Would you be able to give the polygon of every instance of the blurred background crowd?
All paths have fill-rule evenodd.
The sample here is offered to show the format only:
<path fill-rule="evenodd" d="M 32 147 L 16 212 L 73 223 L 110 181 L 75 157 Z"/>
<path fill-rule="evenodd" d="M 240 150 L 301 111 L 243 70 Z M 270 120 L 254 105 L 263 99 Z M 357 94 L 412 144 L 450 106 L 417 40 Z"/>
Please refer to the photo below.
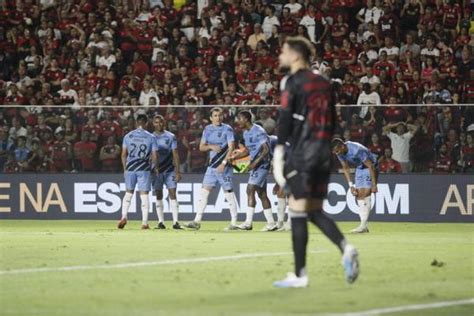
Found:
<path fill-rule="evenodd" d="M 183 172 L 202 172 L 207 156 L 197 149 L 203 128 L 208 122 L 209 108 L 199 105 L 236 105 L 225 109 L 225 120 L 232 125 L 239 105 L 261 105 L 251 109 L 256 118 L 271 135 L 275 132 L 282 74 L 278 71 L 278 54 L 286 36 L 296 35 L 305 36 L 314 44 L 315 52 L 312 67 L 332 80 L 338 99 L 337 133 L 345 139 L 363 143 L 379 156 L 381 172 L 420 172 L 451 173 L 474 172 L 474 108 L 461 104 L 474 102 L 474 27 L 472 21 L 473 4 L 466 0 L 298 0 L 278 1 L 251 0 L 195 1 L 149 0 L 0 0 L 0 104 L 14 106 L 0 108 L 0 172 L 121 172 L 120 156 L 122 137 L 134 127 L 134 118 L 140 113 L 164 115 L 168 123 L 168 129 L 177 135 Z"/>

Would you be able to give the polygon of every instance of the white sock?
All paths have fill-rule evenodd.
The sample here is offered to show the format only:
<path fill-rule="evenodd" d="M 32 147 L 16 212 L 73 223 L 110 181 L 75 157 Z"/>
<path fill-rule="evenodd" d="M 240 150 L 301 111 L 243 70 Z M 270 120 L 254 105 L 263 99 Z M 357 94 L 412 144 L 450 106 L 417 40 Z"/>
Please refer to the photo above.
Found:
<path fill-rule="evenodd" d="M 363 217 L 361 218 L 363 222 L 364 227 L 368 226 L 367 225 L 367 224 L 371 209 L 371 196 L 369 196 L 364 199 L 365 201 L 366 206 L 365 211 L 366 212 L 362 213 Z"/>
<path fill-rule="evenodd" d="M 245 221 L 247 224 L 252 225 L 254 213 L 255 211 L 255 207 L 249 207 L 247 208 L 246 217 L 246 221 Z"/>
<path fill-rule="evenodd" d="M 161 223 L 164 222 L 164 217 L 163 204 L 163 200 L 157 200 L 156 203 L 156 211 L 158 219 L 158 223 L 159 222 Z"/>
<path fill-rule="evenodd" d="M 358 201 L 359 203 L 359 215 L 361 223 L 361 227 L 365 228 L 367 225 L 367 221 L 369 216 L 371 205 L 371 201 L 370 196 Z"/>
<path fill-rule="evenodd" d="M 148 194 L 143 194 L 145 195 L 140 195 L 141 201 L 142 220 L 142 224 L 148 224 L 149 205 L 149 199 Z"/>
<path fill-rule="evenodd" d="M 200 223 L 201 222 L 204 211 L 207 205 L 208 199 L 210 192 L 211 191 L 205 190 L 207 189 L 202 188 L 200 194 L 200 198 L 197 204 L 197 213 L 196 213 L 194 221 L 198 223 Z"/>
<path fill-rule="evenodd" d="M 266 219 L 267 223 L 271 225 L 271 224 L 275 224 L 274 218 L 273 217 L 272 210 L 271 208 L 269 209 L 264 209 L 263 212 Z"/>
<path fill-rule="evenodd" d="M 277 221 L 280 222 L 284 222 L 285 213 L 286 207 L 286 198 L 278 198 L 277 209 Z"/>
<path fill-rule="evenodd" d="M 122 203 L 122 219 L 126 219 L 127 218 L 127 214 L 130 207 L 132 196 L 134 194 L 127 192 L 126 192 L 123 198 Z"/>
<path fill-rule="evenodd" d="M 177 223 L 178 221 L 178 215 L 179 205 L 177 200 L 174 200 L 170 199 L 169 201 L 170 205 L 171 213 L 172 211 L 172 216 L 173 224 Z"/>
<path fill-rule="evenodd" d="M 224 195 L 226 199 L 229 204 L 230 213 L 231 217 L 231 225 L 236 225 L 237 221 L 237 206 L 234 192 L 225 192 Z"/>

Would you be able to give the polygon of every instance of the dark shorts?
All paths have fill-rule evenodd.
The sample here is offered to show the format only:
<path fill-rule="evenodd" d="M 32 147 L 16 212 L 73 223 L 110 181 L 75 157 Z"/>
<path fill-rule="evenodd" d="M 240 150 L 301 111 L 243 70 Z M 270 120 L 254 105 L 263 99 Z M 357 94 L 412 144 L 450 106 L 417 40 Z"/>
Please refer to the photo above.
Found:
<path fill-rule="evenodd" d="M 330 171 L 323 172 L 323 171 L 315 173 L 299 172 L 295 170 L 296 174 L 292 175 L 292 172 L 289 172 L 287 176 L 288 177 L 287 182 L 290 193 L 296 199 L 325 199 L 327 196 L 327 189 L 329 181 L 330 175 Z"/>
<path fill-rule="evenodd" d="M 325 199 L 327 196 L 327 188 L 329 183 L 331 162 L 330 151 L 326 146 L 316 148 L 319 150 L 310 155 L 311 147 L 304 153 L 298 154 L 292 154 L 289 158 L 285 167 L 285 175 L 290 193 L 293 195 L 295 199 Z"/>

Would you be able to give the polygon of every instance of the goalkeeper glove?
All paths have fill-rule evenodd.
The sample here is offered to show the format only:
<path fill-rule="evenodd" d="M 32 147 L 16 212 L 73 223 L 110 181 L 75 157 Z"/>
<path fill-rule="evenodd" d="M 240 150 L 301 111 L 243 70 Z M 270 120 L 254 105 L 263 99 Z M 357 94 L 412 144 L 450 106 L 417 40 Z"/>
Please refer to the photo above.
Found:
<path fill-rule="evenodd" d="M 274 150 L 273 161 L 273 173 L 275 180 L 280 187 L 282 188 L 286 185 L 286 180 L 284 175 L 285 155 L 285 147 L 282 145 L 277 145 Z"/>

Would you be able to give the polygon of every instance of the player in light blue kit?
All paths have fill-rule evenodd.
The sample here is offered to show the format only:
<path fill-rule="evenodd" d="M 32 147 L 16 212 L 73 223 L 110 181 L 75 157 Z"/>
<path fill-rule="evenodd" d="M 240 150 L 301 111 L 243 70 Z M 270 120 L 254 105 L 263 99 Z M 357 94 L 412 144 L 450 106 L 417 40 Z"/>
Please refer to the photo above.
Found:
<path fill-rule="evenodd" d="M 182 229 L 178 221 L 179 205 L 177 199 L 177 184 L 181 179 L 181 174 L 179 168 L 180 164 L 179 155 L 177 149 L 177 143 L 176 136 L 172 133 L 164 129 L 166 125 L 165 119 L 160 115 L 156 115 L 153 120 L 153 124 L 155 129 L 153 134 L 156 140 L 159 156 L 159 174 L 154 176 L 153 182 L 153 186 L 156 196 L 156 209 L 158 220 L 158 225 L 155 229 L 165 229 L 164 221 L 163 198 L 163 186 L 166 185 L 169 195 L 169 207 L 172 213 L 173 229 Z"/>
<path fill-rule="evenodd" d="M 123 229 L 127 222 L 127 215 L 135 188 L 140 193 L 142 217 L 142 229 L 149 229 L 148 221 L 149 205 L 149 198 L 148 194 L 151 188 L 151 181 L 152 165 L 158 167 L 158 150 L 154 136 L 145 130 L 148 120 L 146 115 L 141 114 L 137 117 L 136 122 L 137 128 L 126 135 L 123 140 L 121 159 L 124 171 L 126 190 L 122 203 L 122 217 L 118 224 L 118 229 Z M 152 171 L 158 172 L 157 167 Z"/>
<path fill-rule="evenodd" d="M 268 198 L 266 190 L 267 186 L 267 177 L 270 169 L 271 163 L 270 140 L 267 133 L 261 126 L 252 123 L 252 114 L 248 111 L 244 110 L 237 115 L 238 123 L 243 130 L 244 149 L 241 151 L 237 150 L 232 154 L 231 159 L 239 159 L 250 155 L 250 162 L 242 172 L 250 171 L 247 188 L 248 202 L 248 207 L 245 222 L 238 226 L 241 230 L 252 230 L 252 223 L 256 204 L 255 193 L 257 193 L 262 203 L 264 215 L 267 221 L 267 225 L 261 231 L 273 231 L 278 228 L 274 220 L 270 201 Z"/>
<path fill-rule="evenodd" d="M 204 130 L 199 147 L 200 151 L 209 152 L 209 164 L 203 179 L 203 185 L 200 194 L 200 198 L 198 202 L 196 215 L 194 220 L 186 225 L 187 228 L 200 229 L 202 217 L 208 201 L 209 194 L 215 186 L 219 185 L 223 188 L 225 197 L 229 205 L 231 217 L 231 223 L 227 230 L 237 230 L 236 221 L 237 223 L 237 205 L 232 183 L 233 173 L 233 169 L 230 163 L 229 159 L 235 147 L 234 131 L 231 126 L 223 123 L 223 113 L 221 108 L 212 108 L 210 116 L 211 124 L 207 125 Z"/>
<path fill-rule="evenodd" d="M 332 150 L 337 156 L 342 166 L 344 175 L 349 185 L 352 194 L 357 198 L 359 206 L 359 215 L 361 222 L 360 226 L 352 230 L 353 233 L 365 233 L 369 232 L 367 224 L 371 208 L 371 193 L 377 193 L 377 159 L 376 155 L 370 152 L 366 147 L 359 143 L 349 141 L 345 142 L 339 138 L 332 139 Z M 355 184 L 351 181 L 350 174 L 350 167 L 355 167 Z"/>

